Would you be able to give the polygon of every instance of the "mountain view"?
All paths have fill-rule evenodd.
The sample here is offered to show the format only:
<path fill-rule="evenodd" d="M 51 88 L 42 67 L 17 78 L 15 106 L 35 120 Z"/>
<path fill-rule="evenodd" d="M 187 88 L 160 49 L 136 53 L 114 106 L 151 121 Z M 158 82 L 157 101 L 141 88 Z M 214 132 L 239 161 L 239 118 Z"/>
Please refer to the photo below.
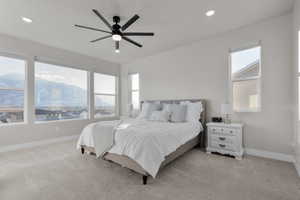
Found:
<path fill-rule="evenodd" d="M 35 101 L 37 107 L 57 106 L 80 107 L 86 107 L 87 103 L 86 99 L 87 91 L 78 87 L 61 83 L 58 83 L 40 79 L 37 79 L 35 91 L 37 92 Z M 0 90 L 0 105 L 5 106 L 14 106 L 19 107 L 23 106 L 24 98 L 23 91 Z M 16 74 L 9 74 L 7 75 L 0 76 L 0 88 L 24 88 L 24 82 L 23 77 Z M 97 99 L 98 103 L 104 103 L 99 99 Z M 53 93 L 58 93 L 54 96 Z"/>
<path fill-rule="evenodd" d="M 35 87 L 35 92 L 36 114 L 37 120 L 43 121 L 46 120 L 70 119 L 75 118 L 87 118 L 87 91 L 83 89 L 76 86 L 40 79 L 36 79 Z M 0 120 L 6 121 L 2 119 L 12 118 L 12 114 L 9 109 L 12 108 L 22 108 L 24 100 L 24 94 L 23 90 L 16 90 L 4 89 L 7 88 L 24 88 L 24 80 L 23 76 L 16 74 L 7 74 L 0 76 L 0 89 L 0 99 L 0 107 L 5 108 L 5 112 L 0 110 Z M 111 102 L 106 102 L 99 98 L 95 98 L 95 104 L 97 105 L 96 114 L 99 109 L 100 115 L 104 115 L 113 111 L 114 106 Z M 23 111 L 17 115 L 15 110 L 14 114 L 14 118 L 23 118 Z"/>

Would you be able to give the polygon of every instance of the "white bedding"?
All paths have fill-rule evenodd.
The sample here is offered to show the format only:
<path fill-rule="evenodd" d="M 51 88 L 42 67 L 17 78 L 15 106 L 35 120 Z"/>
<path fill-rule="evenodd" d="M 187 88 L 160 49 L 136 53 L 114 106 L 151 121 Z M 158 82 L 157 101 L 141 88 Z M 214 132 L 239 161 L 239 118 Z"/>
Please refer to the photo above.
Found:
<path fill-rule="evenodd" d="M 203 129 L 202 125 L 198 122 L 172 123 L 160 122 L 156 122 L 144 120 L 124 120 L 117 128 L 115 135 L 115 139 L 113 147 L 108 152 L 127 156 L 135 161 L 154 178 L 156 176 L 161 164 L 165 159 L 165 157 L 190 140 L 198 135 Z M 78 143 L 79 144 L 94 147 L 94 143 L 92 134 L 99 134 L 97 133 L 90 133 L 80 137 Z"/>
<path fill-rule="evenodd" d="M 94 147 L 97 157 L 103 156 L 114 144 L 114 140 L 116 129 L 122 122 L 121 120 L 117 120 L 113 121 L 102 121 L 94 123 L 92 123 L 86 126 L 83 130 L 81 134 L 77 144 L 77 148 L 79 149 L 84 145 L 90 147 Z M 101 133 L 102 134 L 97 134 L 97 133 Z"/>

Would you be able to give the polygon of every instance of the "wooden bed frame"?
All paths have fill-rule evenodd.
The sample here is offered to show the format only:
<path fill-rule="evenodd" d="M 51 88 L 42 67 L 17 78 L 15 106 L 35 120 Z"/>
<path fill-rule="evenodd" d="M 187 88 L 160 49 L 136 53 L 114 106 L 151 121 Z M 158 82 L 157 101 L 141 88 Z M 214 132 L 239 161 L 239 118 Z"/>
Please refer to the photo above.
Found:
<path fill-rule="evenodd" d="M 203 128 L 203 131 L 196 137 L 187 142 L 183 145 L 178 148 L 178 149 L 167 156 L 166 157 L 165 161 L 161 164 L 160 169 L 162 168 L 174 160 L 188 151 L 199 145 L 200 145 L 201 148 L 205 148 L 206 135 L 205 134 L 206 112 L 205 105 L 206 107 L 206 101 L 203 99 L 185 99 L 183 100 L 161 100 L 158 102 L 162 103 L 173 103 L 177 104 L 183 101 L 197 102 L 201 101 L 202 103 L 203 108 L 203 112 L 202 112 L 199 120 L 202 124 Z M 147 179 L 149 175 L 139 164 L 127 156 L 110 153 L 106 153 L 103 157 L 104 160 L 110 161 L 132 170 L 142 175 L 143 185 L 147 184 Z M 95 154 L 95 150 L 93 147 L 81 146 L 81 153 L 83 154 L 88 151 L 91 155 L 97 155 Z M 156 102 L 158 101 L 146 101 L 149 102 Z M 144 103 L 142 100 L 141 105 Z"/>

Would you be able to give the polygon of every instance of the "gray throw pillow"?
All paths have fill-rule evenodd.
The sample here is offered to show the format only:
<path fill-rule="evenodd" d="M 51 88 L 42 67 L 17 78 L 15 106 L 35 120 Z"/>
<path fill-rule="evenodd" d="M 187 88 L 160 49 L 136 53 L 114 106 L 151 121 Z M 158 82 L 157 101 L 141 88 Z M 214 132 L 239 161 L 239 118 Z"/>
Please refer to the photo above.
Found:
<path fill-rule="evenodd" d="M 171 122 L 185 122 L 186 118 L 187 106 L 185 105 L 174 104 L 172 105 Z"/>

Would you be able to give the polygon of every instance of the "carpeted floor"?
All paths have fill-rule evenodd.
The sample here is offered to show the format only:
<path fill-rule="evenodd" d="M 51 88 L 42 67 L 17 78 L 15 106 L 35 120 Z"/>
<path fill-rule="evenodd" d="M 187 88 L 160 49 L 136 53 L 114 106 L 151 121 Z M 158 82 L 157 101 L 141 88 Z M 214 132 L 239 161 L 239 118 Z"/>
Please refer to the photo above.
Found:
<path fill-rule="evenodd" d="M 75 141 L 34 148 L 29 150 L 12 152 L 0 154 L 0 200 L 7 200 L 126 200 L 173 200 L 177 199 L 181 200 L 251 200 L 300 200 L 300 180 L 292 164 L 278 161 L 247 156 L 241 161 L 216 155 L 209 155 L 195 149 L 176 160 L 161 171 L 154 181 L 151 177 L 147 186 L 141 185 L 141 176 L 117 165 L 96 158 L 88 155 L 82 156 L 75 148 Z"/>

